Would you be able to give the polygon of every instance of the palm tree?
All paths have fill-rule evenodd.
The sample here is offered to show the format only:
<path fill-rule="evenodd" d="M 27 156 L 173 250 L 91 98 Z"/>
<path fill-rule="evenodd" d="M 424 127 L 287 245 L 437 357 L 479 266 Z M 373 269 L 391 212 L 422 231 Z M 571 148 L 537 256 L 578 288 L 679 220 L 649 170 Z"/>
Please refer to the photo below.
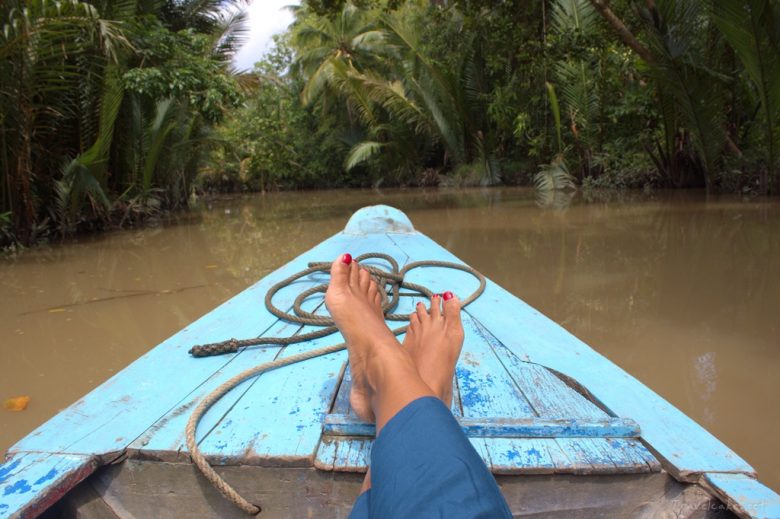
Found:
<path fill-rule="evenodd" d="M 11 210 L 18 235 L 24 240 L 28 239 L 37 221 L 37 205 L 32 186 L 36 176 L 50 176 L 61 148 L 51 143 L 62 123 L 71 117 L 78 117 L 80 105 L 77 96 L 83 84 L 84 74 L 95 71 L 83 69 L 96 55 L 108 61 L 115 61 L 119 47 L 127 42 L 118 25 L 102 18 L 93 4 L 77 1 L 26 0 L 4 2 L 0 7 L 3 29 L 0 33 L 0 106 L 2 130 L 1 147 L 3 183 L 7 187 L 0 202 L 0 212 Z"/>
<path fill-rule="evenodd" d="M 297 20 L 292 26 L 293 42 L 299 53 L 294 65 L 298 71 L 307 81 L 302 93 L 303 104 L 309 104 L 329 86 L 338 80 L 346 80 L 345 71 L 366 72 L 378 65 L 381 57 L 387 50 L 384 40 L 385 33 L 377 29 L 368 12 L 358 8 L 348 1 L 336 16 L 332 18 L 313 16 L 303 8 L 295 9 Z"/>

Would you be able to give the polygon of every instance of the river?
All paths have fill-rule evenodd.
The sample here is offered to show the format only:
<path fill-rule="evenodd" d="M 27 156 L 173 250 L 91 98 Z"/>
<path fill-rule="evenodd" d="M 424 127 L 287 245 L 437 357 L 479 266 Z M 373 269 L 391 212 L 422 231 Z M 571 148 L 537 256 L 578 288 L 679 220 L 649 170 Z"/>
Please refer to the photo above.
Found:
<path fill-rule="evenodd" d="M 780 454 L 775 437 L 780 427 L 780 329 L 780 201 L 709 195 L 702 192 L 631 193 L 576 197 L 544 204 L 528 189 L 339 191 L 302 192 L 232 197 L 203 203 L 156 226 L 81 237 L 64 243 L 46 245 L 0 259 L 0 401 L 22 394 L 32 397 L 26 411 L 13 412 L 0 408 L 0 452 L 155 345 L 282 264 L 340 230 L 355 208 L 383 202 L 406 211 L 417 228 L 591 345 L 707 428 L 754 466 L 763 482 L 780 492 Z"/>

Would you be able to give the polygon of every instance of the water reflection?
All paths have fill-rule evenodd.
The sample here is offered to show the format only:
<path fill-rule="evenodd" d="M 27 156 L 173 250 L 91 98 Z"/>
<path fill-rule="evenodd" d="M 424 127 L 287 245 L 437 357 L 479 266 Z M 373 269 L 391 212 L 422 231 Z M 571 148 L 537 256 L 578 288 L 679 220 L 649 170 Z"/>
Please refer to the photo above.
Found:
<path fill-rule="evenodd" d="M 534 192 L 515 189 L 477 189 L 458 191 L 343 191 L 246 196 L 205 204 L 199 209 L 176 217 L 159 228 L 114 233 L 28 251 L 17 257 L 0 260 L 0 329 L 2 333 L 0 399 L 21 394 L 33 396 L 29 409 L 18 414 L 0 410 L 0 451 L 154 345 L 280 265 L 341 229 L 354 209 L 377 202 L 393 205 L 409 213 L 416 227 L 561 324 L 664 396 L 748 459 L 771 486 L 780 490 L 780 457 L 771 432 L 780 427 L 780 413 L 774 399 L 780 392 L 777 310 L 780 304 L 780 203 L 689 193 L 608 195 L 586 199 L 580 194 L 563 204 L 551 203 L 539 208 Z"/>

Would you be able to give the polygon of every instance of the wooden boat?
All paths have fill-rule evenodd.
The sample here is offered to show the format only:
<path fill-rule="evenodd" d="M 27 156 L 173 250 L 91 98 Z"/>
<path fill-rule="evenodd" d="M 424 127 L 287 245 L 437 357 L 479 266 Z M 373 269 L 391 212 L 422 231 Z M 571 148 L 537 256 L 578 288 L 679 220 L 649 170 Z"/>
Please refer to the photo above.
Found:
<path fill-rule="evenodd" d="M 754 469 L 712 435 L 637 380 L 529 306 L 490 281 L 484 294 L 464 310 L 465 346 L 457 371 L 453 411 L 494 473 L 516 517 L 780 517 L 780 497 L 757 481 Z M 247 517 L 213 488 L 193 467 L 184 439 L 185 424 L 195 405 L 210 391 L 240 371 L 268 360 L 342 341 L 337 335 L 285 347 L 248 348 L 231 355 L 195 359 L 186 353 L 192 345 L 235 337 L 286 336 L 308 332 L 308 327 L 283 322 L 263 308 L 263 296 L 273 284 L 315 261 L 329 260 L 340 253 L 385 252 L 402 263 L 425 259 L 457 261 L 449 252 L 416 230 L 404 213 L 386 206 L 372 206 L 356 211 L 343 231 L 308 251 L 168 339 L 12 447 L 0 471 L 0 517 L 31 517 L 44 513 L 48 517 Z M 372 428 L 356 420 L 347 403 L 350 379 L 343 350 L 267 373 L 234 389 L 207 413 L 198 431 L 199 447 L 220 474 L 250 501 L 263 505 L 262 518 L 346 517 L 357 494 L 369 458 Z M 468 294 L 476 282 L 464 272 L 427 268 L 408 273 L 412 280 L 436 290 Z M 302 280 L 276 294 L 277 305 L 290 307 L 298 292 L 320 280 Z M 415 300 L 406 297 L 400 311 L 411 311 Z"/>

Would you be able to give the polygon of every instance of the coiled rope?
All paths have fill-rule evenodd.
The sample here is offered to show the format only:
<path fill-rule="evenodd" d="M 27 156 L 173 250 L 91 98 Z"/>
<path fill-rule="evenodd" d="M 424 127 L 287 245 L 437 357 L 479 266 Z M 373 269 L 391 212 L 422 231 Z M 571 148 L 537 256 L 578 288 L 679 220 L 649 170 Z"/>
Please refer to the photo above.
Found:
<path fill-rule="evenodd" d="M 329 273 L 331 263 L 309 263 L 307 268 L 273 285 L 265 295 L 265 306 L 274 315 L 283 320 L 304 325 L 322 326 L 322 329 L 289 337 L 260 337 L 240 340 L 234 339 L 192 347 L 188 353 L 196 357 L 202 357 L 237 352 L 243 348 L 260 345 L 287 345 L 324 337 L 338 331 L 332 318 L 313 314 L 301 308 L 302 303 L 313 294 L 326 292 L 328 284 L 324 283 L 305 290 L 296 297 L 293 304 L 293 313 L 283 311 L 274 305 L 273 296 L 281 289 L 301 278 L 318 272 Z M 196 439 L 197 427 L 202 417 L 218 400 L 235 387 L 246 380 L 277 368 L 343 350 L 347 344 L 341 343 L 289 356 L 264 363 L 238 374 L 219 386 L 203 399 L 191 415 L 186 427 L 186 441 L 193 463 L 221 494 L 248 514 L 257 515 L 262 508 L 246 500 L 213 469 L 199 449 Z M 408 315 L 391 313 L 397 308 L 401 296 L 423 296 L 430 299 L 434 294 L 427 287 L 406 281 L 405 277 L 411 270 L 422 267 L 441 267 L 459 270 L 469 273 L 478 279 L 479 287 L 461 303 L 464 308 L 484 292 L 486 281 L 483 275 L 469 266 L 450 262 L 429 260 L 409 263 L 399 270 L 397 262 L 390 255 L 379 253 L 367 253 L 355 258 L 372 276 L 379 285 L 383 311 L 387 320 L 396 321 L 408 321 Z M 390 264 L 390 270 L 362 264 L 367 259 L 380 259 Z M 406 325 L 392 330 L 395 335 L 404 333 L 408 329 Z M 401 288 L 408 289 L 409 293 L 400 293 Z"/>

